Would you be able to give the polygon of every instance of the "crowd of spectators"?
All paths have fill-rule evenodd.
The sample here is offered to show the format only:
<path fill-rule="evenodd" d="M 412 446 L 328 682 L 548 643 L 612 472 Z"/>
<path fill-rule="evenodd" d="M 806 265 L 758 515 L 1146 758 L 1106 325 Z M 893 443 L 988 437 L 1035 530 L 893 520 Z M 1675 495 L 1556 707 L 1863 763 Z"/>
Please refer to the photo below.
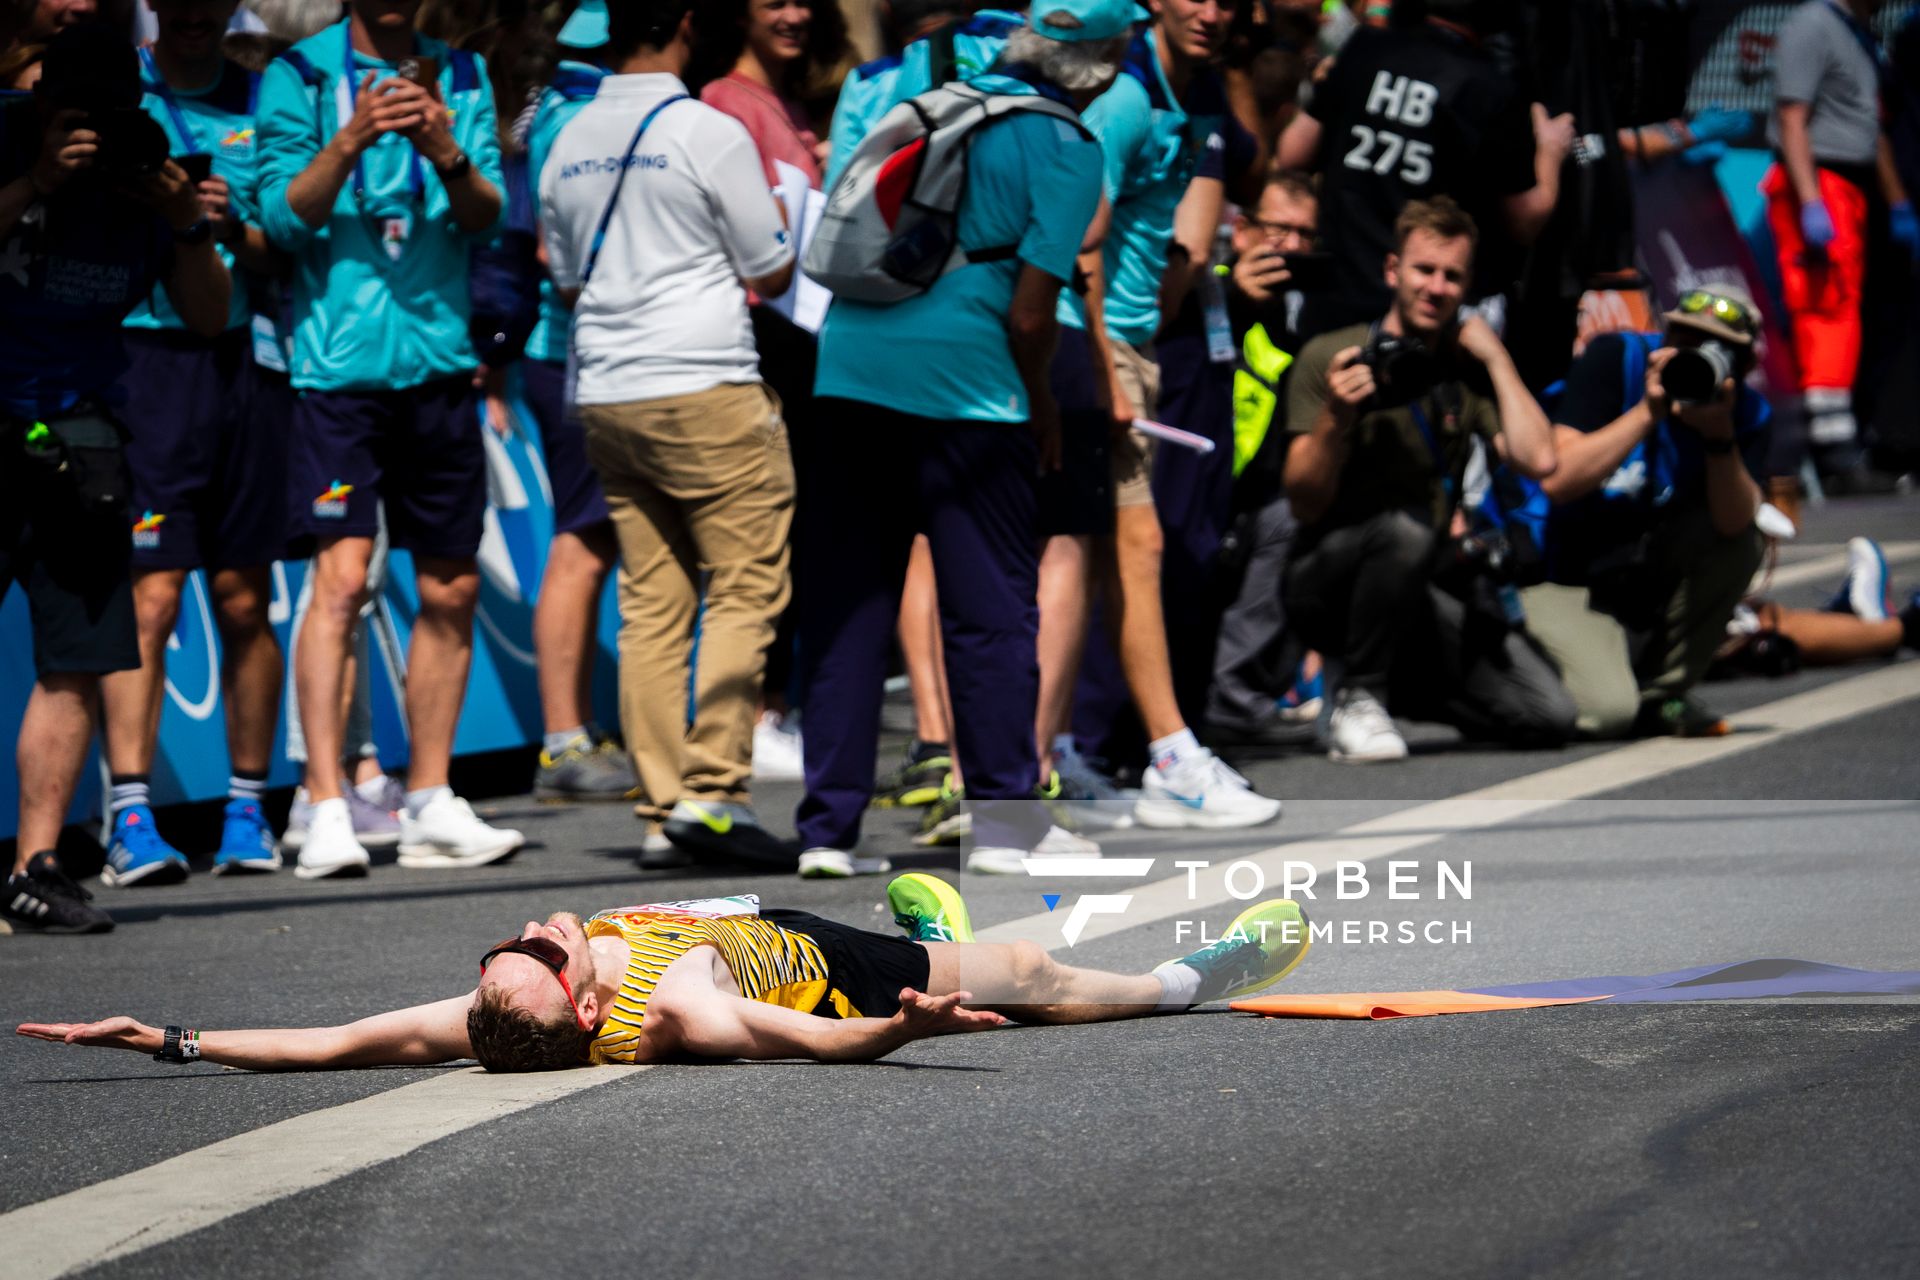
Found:
<path fill-rule="evenodd" d="M 1862 549 L 1828 626 L 1743 597 L 1764 555 L 1775 431 L 1805 426 L 1817 473 L 1842 486 L 1873 483 L 1852 403 L 1870 261 L 1920 261 L 1920 238 L 1895 142 L 1912 98 L 1887 89 L 1874 0 L 1805 0 L 1784 28 L 1769 122 L 1710 106 L 1665 118 L 1607 64 L 1644 15 L 1624 1 L 1037 0 L 1029 12 L 948 0 L 881 0 L 885 55 L 859 64 L 837 0 L 490 0 L 145 0 L 5 0 L 0 39 L 0 580 L 27 593 L 37 679 L 20 730 L 19 854 L 0 909 L 14 926 L 84 932 L 112 925 L 52 853 L 96 730 L 108 765 L 106 886 L 177 882 L 190 864 L 157 828 L 150 793 L 167 653 L 188 572 L 205 570 L 220 635 L 230 786 L 214 873 L 364 874 L 382 845 L 406 866 L 472 868 L 512 855 L 522 835 L 487 823 L 449 785 L 455 733 L 469 676 L 487 491 L 486 439 L 527 406 L 552 488 L 555 526 L 533 619 L 543 736 L 533 788 L 545 799 L 634 801 L 640 867 L 726 866 L 840 877 L 884 868 L 860 840 L 870 805 L 922 808 L 921 842 L 960 845 L 970 871 L 1019 874 L 1030 858 L 1097 856 L 1100 825 L 1257 827 L 1280 815 L 1213 747 L 1316 747 L 1356 764 L 1406 757 L 1402 719 L 1445 722 L 1472 739 L 1540 747 L 1586 737 L 1725 731 L 1693 692 L 1715 664 L 1805 639 L 1812 655 L 1874 655 L 1920 638 Z M 1725 282 L 1687 290 L 1650 331 L 1575 336 L 1587 288 L 1636 288 L 1629 166 L 1683 162 L 1760 131 L 1780 158 L 1764 183 L 1799 386 L 1774 407 L 1749 385 L 1769 323 L 1753 293 Z M 406 776 L 385 774 L 370 732 L 367 626 L 390 548 L 409 551 L 418 598 L 405 667 Z M 599 596 L 614 573 L 620 617 L 618 734 L 593 724 L 590 693 Z M 913 692 L 916 732 L 899 763 L 875 778 L 883 684 L 897 651 Z M 281 706 L 303 780 L 278 834 L 262 803 Z M 803 778 L 797 845 L 772 834 L 752 804 L 752 778 Z M 311 561 L 289 656 L 268 621 L 271 563 Z"/>

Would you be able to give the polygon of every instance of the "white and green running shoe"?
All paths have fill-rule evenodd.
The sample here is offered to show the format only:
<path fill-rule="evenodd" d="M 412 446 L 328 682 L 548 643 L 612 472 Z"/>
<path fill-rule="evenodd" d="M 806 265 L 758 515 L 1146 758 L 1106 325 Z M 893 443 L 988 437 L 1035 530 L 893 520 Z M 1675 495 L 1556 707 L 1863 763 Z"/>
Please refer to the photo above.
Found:
<path fill-rule="evenodd" d="M 888 887 L 888 901 L 894 912 L 894 921 L 914 942 L 975 942 L 967 907 L 960 893 L 951 885 L 933 874 L 913 872 L 896 877 Z"/>
<path fill-rule="evenodd" d="M 1218 941 L 1190 955 L 1167 962 L 1157 968 L 1180 964 L 1198 971 L 1202 980 L 1194 1004 L 1238 998 L 1277 983 L 1291 972 L 1305 956 L 1311 945 L 1307 918 L 1301 907 L 1292 900 L 1280 899 L 1257 903 L 1240 914 Z"/>

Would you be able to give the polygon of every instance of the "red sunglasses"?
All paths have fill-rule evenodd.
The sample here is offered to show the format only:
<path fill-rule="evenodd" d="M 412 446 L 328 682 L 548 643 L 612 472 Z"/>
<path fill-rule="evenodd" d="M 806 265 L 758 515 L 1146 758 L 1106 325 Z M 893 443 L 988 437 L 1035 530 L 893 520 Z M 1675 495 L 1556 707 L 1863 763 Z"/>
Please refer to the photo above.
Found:
<path fill-rule="evenodd" d="M 504 954 L 515 954 L 529 957 L 542 964 L 553 973 L 576 1019 L 576 1024 L 584 1030 L 592 1030 L 591 1024 L 584 1018 L 564 976 L 569 957 L 564 948 L 548 938 L 513 938 L 504 941 L 486 952 L 480 963 L 480 971 L 483 976 L 489 964 L 497 957 Z"/>

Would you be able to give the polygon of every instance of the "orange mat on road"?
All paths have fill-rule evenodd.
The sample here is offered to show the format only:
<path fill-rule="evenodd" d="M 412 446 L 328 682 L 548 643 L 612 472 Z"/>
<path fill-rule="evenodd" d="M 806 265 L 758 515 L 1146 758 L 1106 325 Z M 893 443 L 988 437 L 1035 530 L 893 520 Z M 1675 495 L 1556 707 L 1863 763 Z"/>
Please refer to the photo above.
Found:
<path fill-rule="evenodd" d="M 1402 991 L 1261 997 L 1231 1002 L 1231 1009 L 1277 1017 L 1324 1018 L 1374 1020 L 1515 1009 L 1584 1003 L 1609 998 L 1605 995 L 1555 998 L 1503 997 L 1451 990 Z"/>

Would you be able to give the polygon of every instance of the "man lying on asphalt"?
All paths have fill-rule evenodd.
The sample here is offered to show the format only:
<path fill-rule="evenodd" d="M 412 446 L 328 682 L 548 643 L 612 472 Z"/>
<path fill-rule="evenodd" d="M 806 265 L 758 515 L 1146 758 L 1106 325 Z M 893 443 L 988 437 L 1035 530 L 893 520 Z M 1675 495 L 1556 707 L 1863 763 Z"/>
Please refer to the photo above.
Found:
<path fill-rule="evenodd" d="M 491 1071 L 525 1071 L 688 1058 L 872 1061 L 915 1039 L 1019 1023 L 1099 1022 L 1185 1010 L 1204 1002 L 1233 998 L 1278 982 L 1298 964 L 1310 945 L 1304 915 L 1293 901 L 1273 900 L 1248 907 L 1215 943 L 1141 976 L 1062 966 L 1035 943 L 974 944 L 964 902 L 950 884 L 916 872 L 895 879 L 888 896 L 907 938 L 881 935 L 795 911 L 758 909 L 749 897 L 603 911 L 588 921 L 562 912 L 485 952 L 478 986 L 471 993 L 334 1027 L 200 1032 L 176 1027 L 158 1029 L 122 1016 L 95 1023 L 20 1024 L 18 1033 L 43 1040 L 142 1051 L 169 1062 L 205 1061 L 257 1070 L 419 1065 L 474 1058 Z"/>

